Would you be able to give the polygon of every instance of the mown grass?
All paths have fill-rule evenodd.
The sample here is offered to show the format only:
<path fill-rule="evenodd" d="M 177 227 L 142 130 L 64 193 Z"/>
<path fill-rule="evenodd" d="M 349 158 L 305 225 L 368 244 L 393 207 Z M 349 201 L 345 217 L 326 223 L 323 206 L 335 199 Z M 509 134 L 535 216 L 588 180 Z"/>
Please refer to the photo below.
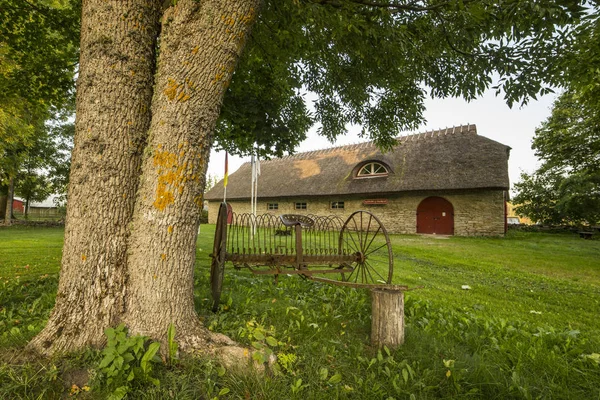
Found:
<path fill-rule="evenodd" d="M 37 277 L 47 274 L 55 274 L 59 271 L 63 242 L 64 228 L 42 228 L 16 225 L 9 227 L 0 227 L 0 282 L 15 278 L 24 278 Z"/>
<path fill-rule="evenodd" d="M 210 359 L 184 359 L 170 367 L 156 366 L 160 387 L 150 386 L 131 393 L 128 398 L 227 398 L 272 399 L 296 398 L 405 399 L 464 398 L 497 399 L 600 399 L 600 241 L 587 241 L 571 235 L 511 232 L 507 238 L 440 238 L 417 236 L 391 236 L 395 258 L 394 282 L 416 288 L 406 293 L 406 343 L 394 351 L 373 349 L 369 344 L 370 304 L 368 292 L 306 281 L 296 276 L 280 276 L 278 284 L 268 277 L 257 277 L 227 266 L 221 308 L 217 314 L 209 313 L 209 257 L 214 227 L 203 225 L 198 241 L 195 298 L 199 314 L 208 328 L 228 335 L 246 345 L 272 350 L 279 358 L 274 373 L 265 375 L 226 372 Z M 25 343 L 41 329 L 50 312 L 56 289 L 62 239 L 61 228 L 0 228 L 0 353 L 0 398 L 57 398 L 68 395 L 73 383 L 83 384 L 72 377 L 76 371 L 89 370 L 95 375 L 100 356 L 94 350 L 59 359 L 42 361 L 18 356 Z M 72 397 L 101 399 L 105 391 L 74 392 Z"/>

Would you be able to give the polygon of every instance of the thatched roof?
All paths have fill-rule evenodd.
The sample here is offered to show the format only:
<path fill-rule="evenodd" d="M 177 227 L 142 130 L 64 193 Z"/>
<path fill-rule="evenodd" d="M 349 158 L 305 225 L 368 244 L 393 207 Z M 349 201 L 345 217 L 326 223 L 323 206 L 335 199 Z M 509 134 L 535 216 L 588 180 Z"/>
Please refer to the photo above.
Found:
<path fill-rule="evenodd" d="M 510 147 L 477 134 L 475 125 L 468 125 L 405 136 L 398 138 L 399 144 L 391 152 L 383 153 L 371 142 L 301 153 L 276 159 L 261 161 L 258 198 L 266 198 L 358 194 L 385 194 L 408 191 L 474 189 L 491 188 L 505 190 L 509 189 L 508 160 Z M 229 176 L 227 191 L 227 199 L 250 199 L 251 163 L 245 163 L 234 173 Z M 378 161 L 387 166 L 391 172 L 385 177 L 355 178 L 358 168 L 367 161 Z M 223 198 L 223 185 L 221 181 L 205 194 L 206 200 L 219 200 Z"/>

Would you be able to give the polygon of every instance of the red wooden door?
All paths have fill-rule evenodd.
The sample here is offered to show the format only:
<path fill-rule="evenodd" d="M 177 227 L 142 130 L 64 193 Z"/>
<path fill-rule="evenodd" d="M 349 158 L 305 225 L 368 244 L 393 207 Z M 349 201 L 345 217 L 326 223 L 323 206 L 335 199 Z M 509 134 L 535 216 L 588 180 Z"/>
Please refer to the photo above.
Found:
<path fill-rule="evenodd" d="M 428 197 L 421 202 L 417 209 L 417 233 L 449 235 L 453 235 L 454 229 L 453 207 L 451 203 L 445 199 L 440 197 Z"/>

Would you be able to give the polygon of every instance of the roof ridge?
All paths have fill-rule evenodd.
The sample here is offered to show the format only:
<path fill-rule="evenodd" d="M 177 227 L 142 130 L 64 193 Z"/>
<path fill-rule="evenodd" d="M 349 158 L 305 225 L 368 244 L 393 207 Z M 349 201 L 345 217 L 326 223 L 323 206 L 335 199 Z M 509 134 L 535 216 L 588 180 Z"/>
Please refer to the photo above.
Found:
<path fill-rule="evenodd" d="M 273 158 L 268 160 L 261 160 L 261 163 L 279 160 L 284 160 L 296 158 L 313 157 L 318 155 L 325 154 L 344 148 L 351 149 L 357 149 L 366 148 L 374 145 L 373 141 L 366 141 L 362 142 L 340 145 L 321 149 L 309 150 L 293 154 L 289 154 L 282 157 Z"/>
<path fill-rule="evenodd" d="M 422 132 L 420 132 L 408 135 L 399 136 L 397 139 L 403 141 L 414 141 L 431 138 L 448 136 L 453 135 L 466 135 L 468 134 L 477 135 L 476 125 L 467 123 L 466 125 L 461 125 L 443 128 Z"/>
<path fill-rule="evenodd" d="M 396 139 L 400 141 L 415 141 L 455 135 L 469 135 L 467 134 L 477 135 L 476 125 L 467 123 L 466 125 L 459 125 L 440 129 L 414 133 L 409 135 L 398 136 Z M 340 149 L 357 150 L 374 146 L 374 141 L 370 140 L 371 141 L 366 141 L 342 145 L 330 147 L 322 149 L 310 150 L 293 154 L 289 154 L 282 157 L 262 160 L 261 163 L 267 163 L 271 161 L 294 159 L 299 159 L 318 156 L 340 150 Z"/>

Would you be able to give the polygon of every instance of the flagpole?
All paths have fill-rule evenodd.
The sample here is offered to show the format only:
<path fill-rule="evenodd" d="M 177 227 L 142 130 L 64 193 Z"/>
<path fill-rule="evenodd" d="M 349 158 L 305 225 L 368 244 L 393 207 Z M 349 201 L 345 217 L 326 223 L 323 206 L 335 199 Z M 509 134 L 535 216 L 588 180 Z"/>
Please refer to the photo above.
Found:
<path fill-rule="evenodd" d="M 255 161 L 254 154 L 252 154 L 251 159 L 251 208 L 250 213 L 254 215 L 255 215 L 254 210 L 254 192 L 255 172 Z"/>
<path fill-rule="evenodd" d="M 260 174 L 260 163 L 258 155 L 258 151 L 257 150 L 255 165 L 255 169 L 254 190 L 254 213 L 257 214 L 258 194 L 258 178 Z"/>
<path fill-rule="evenodd" d="M 256 217 L 254 205 L 254 195 L 255 167 L 255 158 L 253 153 L 251 156 L 251 198 L 250 211 L 252 224 L 251 235 L 251 236 L 253 240 L 255 234 L 256 228 L 255 224 L 256 220 Z"/>
<path fill-rule="evenodd" d="M 226 202 L 227 191 L 228 177 L 228 154 L 226 151 L 225 156 L 225 171 L 223 183 L 224 187 L 224 191 L 223 202 L 227 203 Z"/>

